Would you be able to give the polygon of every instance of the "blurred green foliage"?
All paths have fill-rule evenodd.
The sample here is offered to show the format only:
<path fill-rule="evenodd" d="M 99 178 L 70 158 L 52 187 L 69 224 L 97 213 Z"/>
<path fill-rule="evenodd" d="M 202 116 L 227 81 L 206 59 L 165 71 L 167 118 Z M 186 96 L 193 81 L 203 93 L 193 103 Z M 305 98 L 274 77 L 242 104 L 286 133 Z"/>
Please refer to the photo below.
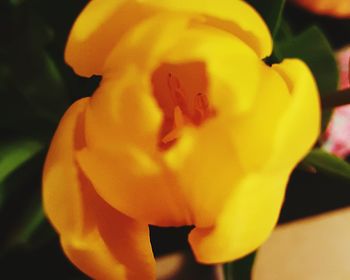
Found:
<path fill-rule="evenodd" d="M 82 97 L 91 95 L 99 81 L 98 77 L 87 79 L 78 77 L 65 63 L 63 57 L 65 43 L 72 23 L 86 3 L 86 0 L 0 0 L 0 130 L 1 134 L 0 145 L 0 219 L 1 223 L 0 240 L 0 279 L 87 279 L 70 264 L 60 249 L 58 238 L 45 218 L 41 204 L 41 174 L 46 152 L 58 121 L 70 104 Z M 308 64 L 316 78 L 321 94 L 329 94 L 337 88 L 338 75 L 332 47 L 320 28 L 310 26 L 319 22 L 307 22 L 301 26 L 299 17 L 294 20 L 288 16 L 290 10 L 295 14 L 295 8 L 290 6 L 283 0 L 249 0 L 266 21 L 274 37 L 275 45 L 273 55 L 265 60 L 269 63 L 277 62 L 288 57 L 299 57 Z M 335 158 L 319 150 L 315 150 L 305 159 L 305 164 L 333 176 L 333 182 L 349 180 L 349 166 L 347 162 Z M 225 267 L 226 279 L 248 279 L 253 259 L 252 255 Z M 324 128 L 329 120 L 330 113 L 326 113 L 324 121 Z M 339 41 L 330 43 L 339 45 Z"/>
<path fill-rule="evenodd" d="M 41 203 L 41 176 L 44 159 L 51 138 L 60 118 L 69 105 L 77 99 L 90 94 L 96 86 L 96 80 L 87 80 L 79 78 L 66 66 L 63 60 L 64 45 L 71 25 L 85 4 L 85 1 L 1 0 L 0 5 L 0 127 L 1 134 L 0 145 L 0 219 L 1 223 L 0 240 L 0 279 L 87 279 L 75 269 L 65 257 L 59 247 L 58 238 L 45 218 Z"/>
<path fill-rule="evenodd" d="M 304 164 L 311 166 L 315 168 L 315 172 L 319 171 L 324 172 L 334 177 L 340 178 L 349 182 L 350 182 L 350 164 L 344 160 L 328 153 L 321 149 L 315 149 L 310 152 L 308 156 L 304 160 Z"/>
<path fill-rule="evenodd" d="M 337 90 L 339 77 L 338 76 L 337 64 L 334 55 L 333 51 L 327 39 L 321 30 L 315 26 L 311 26 L 300 34 L 294 36 L 290 33 L 284 36 L 280 36 L 281 39 L 276 41 L 274 51 L 276 56 L 280 61 L 284 58 L 300 58 L 309 66 L 316 80 L 321 96 L 332 94 Z M 330 119 L 332 111 L 323 111 L 322 118 L 322 129 L 325 130 Z M 285 35 L 287 33 L 283 30 Z"/>
<path fill-rule="evenodd" d="M 261 15 L 264 19 L 270 30 L 274 38 L 276 34 L 277 34 L 280 28 L 281 23 L 286 0 L 269 0 L 268 5 L 266 1 L 256 0 L 247 0 L 247 2 L 253 6 Z"/>

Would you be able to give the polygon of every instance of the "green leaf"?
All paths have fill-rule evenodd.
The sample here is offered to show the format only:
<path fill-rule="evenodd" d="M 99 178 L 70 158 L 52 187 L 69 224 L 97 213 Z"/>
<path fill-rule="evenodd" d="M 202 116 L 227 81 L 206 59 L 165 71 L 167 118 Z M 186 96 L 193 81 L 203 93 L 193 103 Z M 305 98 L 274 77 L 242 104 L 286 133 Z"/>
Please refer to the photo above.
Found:
<path fill-rule="evenodd" d="M 7 26 L 12 31 L 4 34 L 0 48 L 0 86 L 0 96 L 4 102 L 10 101 L 11 107 L 4 111 L 7 116 L 12 110 L 12 116 L 5 118 L 2 116 L 2 123 L 7 119 L 10 123 L 12 118 L 18 118 L 14 112 L 20 112 L 20 115 L 28 115 L 29 119 L 33 120 L 37 118 L 46 120 L 52 124 L 56 124 L 70 103 L 68 99 L 67 92 L 64 81 L 57 67 L 57 62 L 52 59 L 47 49 L 47 46 L 54 36 L 52 30 L 45 25 L 39 17 L 31 13 L 27 5 L 22 5 L 13 9 L 9 8 L 7 12 L 0 9 L 0 14 L 1 24 Z M 19 98 L 10 96 L 16 94 Z M 4 127 L 10 127 L 5 122 Z M 24 109 L 25 114 L 23 114 L 21 109 Z M 19 105 L 16 105 L 17 98 Z"/>
<path fill-rule="evenodd" d="M 0 128 L 5 135 L 9 135 L 3 130 L 20 132 L 20 133 L 32 136 L 52 131 L 54 126 L 51 122 L 41 117 L 36 114 L 34 108 L 30 104 L 30 102 L 26 100 L 24 96 L 7 84 L 9 80 L 8 79 L 5 83 L 0 74 L 0 96 L 1 100 L 0 105 Z"/>
<path fill-rule="evenodd" d="M 11 79 L 16 90 L 23 95 L 23 96 L 39 116 L 43 117 L 55 123 L 58 121 L 69 104 L 66 89 L 62 78 L 57 68 L 55 63 L 51 58 L 45 48 L 45 44 L 51 35 L 47 28 L 43 27 L 40 22 L 34 18 L 28 20 L 28 30 L 18 38 L 19 43 L 28 47 L 24 50 L 20 47 L 14 48 L 8 51 L 9 55 L 13 58 L 11 62 Z"/>
<path fill-rule="evenodd" d="M 280 27 L 274 39 L 275 39 L 275 41 L 279 42 L 292 39 L 294 35 L 293 34 L 292 30 L 289 24 L 286 20 L 282 19 L 280 25 Z"/>
<path fill-rule="evenodd" d="M 299 58 L 306 62 L 315 76 L 321 94 L 327 94 L 336 90 L 338 85 L 338 71 L 334 53 L 327 39 L 318 27 L 313 26 L 299 35 L 288 40 L 276 43 L 280 59 L 289 58 Z"/>
<path fill-rule="evenodd" d="M 32 248 L 39 247 L 55 237 L 55 233 L 45 217 L 41 200 L 41 188 L 37 188 L 31 191 L 34 193 L 27 194 L 25 200 L 16 199 L 22 202 L 19 206 L 12 208 L 10 221 L 5 221 L 6 229 L 6 233 L 1 235 L 0 251 L 0 255 L 3 255 L 15 248 L 21 247 Z M 17 194 L 22 194 L 25 192 L 22 191 Z M 7 209 L 9 212 L 11 209 Z M 11 202 L 13 205 L 14 201 Z"/>
<path fill-rule="evenodd" d="M 10 140 L 4 140 L 0 141 L 0 212 L 11 195 L 17 191 L 18 191 L 19 186 L 27 185 L 31 183 L 33 169 L 28 174 L 24 174 L 22 169 L 28 165 L 37 168 L 42 168 L 42 163 L 37 164 L 38 160 L 37 155 L 42 151 L 45 146 L 43 142 L 29 138 Z"/>
<path fill-rule="evenodd" d="M 276 42 L 274 51 L 276 56 L 281 60 L 285 58 L 298 58 L 304 61 L 310 68 L 316 80 L 321 96 L 324 96 L 332 93 L 336 91 L 338 84 L 338 78 L 339 80 L 337 64 L 334 55 L 334 53 L 327 39 L 319 28 L 314 26 L 308 29 L 299 35 L 283 41 L 281 42 Z M 325 130 L 331 115 L 331 111 L 324 111 L 322 117 L 322 126 Z"/>
<path fill-rule="evenodd" d="M 40 200 L 40 196 L 35 198 L 31 202 L 29 206 L 24 210 L 26 210 L 17 222 L 16 226 L 13 231 L 10 238 L 6 244 L 7 250 L 14 247 L 19 246 L 29 246 L 34 247 L 46 242 L 55 236 L 55 234 L 52 228 L 47 221 L 44 214 Z"/>
<path fill-rule="evenodd" d="M 19 60 L 17 65 L 14 69 L 14 76 L 18 81 L 16 88 L 25 98 L 29 104 L 33 107 L 38 115 L 55 123 L 59 120 L 65 110 L 68 106 L 68 102 L 66 98 L 66 94 L 62 79 L 53 60 L 49 57 L 45 51 L 29 54 L 28 54 L 32 59 L 33 64 L 28 64 L 27 67 L 23 67 L 23 64 Z M 20 63 L 22 66 L 18 67 Z"/>
<path fill-rule="evenodd" d="M 321 149 L 315 149 L 310 152 L 308 156 L 303 160 L 303 164 L 309 165 L 316 169 L 316 171 L 326 173 L 330 175 L 344 179 L 350 181 L 350 164 L 343 160 L 333 155 L 332 155 Z"/>
<path fill-rule="evenodd" d="M 240 259 L 230 263 L 225 264 L 224 267 L 224 275 L 225 280 L 249 280 L 251 279 L 251 275 L 252 269 L 254 263 L 256 252 L 254 252 Z"/>
<path fill-rule="evenodd" d="M 281 23 L 282 15 L 285 4 L 285 0 L 269 0 L 268 3 L 266 1 L 258 0 L 248 0 L 247 2 L 251 4 L 260 14 L 263 18 L 268 26 L 273 36 L 275 36 L 278 30 Z"/>
<path fill-rule="evenodd" d="M 30 139 L 24 139 L 22 140 L 18 140 L 11 142 L 0 142 L 0 182 L 1 182 L 14 171 L 18 168 L 24 163 L 33 157 L 41 151 L 44 147 L 43 143 L 36 140 Z"/>
<path fill-rule="evenodd" d="M 32 238 L 33 234 L 40 226 L 45 221 L 45 217 L 43 211 L 43 210 L 39 201 L 37 201 L 34 206 L 33 204 L 30 209 L 27 209 L 27 212 L 21 223 L 21 224 L 15 235 L 12 236 L 11 242 L 10 242 L 12 246 L 15 244 L 24 244 L 26 243 Z"/>

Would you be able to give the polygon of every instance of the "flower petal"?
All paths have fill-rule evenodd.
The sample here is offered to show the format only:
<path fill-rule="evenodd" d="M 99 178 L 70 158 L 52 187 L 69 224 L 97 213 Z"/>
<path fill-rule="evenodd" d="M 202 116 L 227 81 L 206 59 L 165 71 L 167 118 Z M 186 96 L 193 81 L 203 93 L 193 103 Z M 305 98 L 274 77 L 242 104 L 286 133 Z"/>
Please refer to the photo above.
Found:
<path fill-rule="evenodd" d="M 239 186 L 235 187 L 229 197 L 222 212 L 218 217 L 216 225 L 211 228 L 197 228 L 193 229 L 189 236 L 189 241 L 197 260 L 203 263 L 218 263 L 230 261 L 241 257 L 253 251 L 265 241 L 274 227 L 277 221 L 284 196 L 286 184 L 288 179 L 288 174 L 279 174 L 278 176 L 259 174 L 253 174 L 242 180 Z"/>
<path fill-rule="evenodd" d="M 273 156 L 269 165 L 273 168 L 279 167 L 286 169 L 293 169 L 298 162 L 302 159 L 314 144 L 320 132 L 321 118 L 321 110 L 317 86 L 312 74 L 306 64 L 300 60 L 294 59 L 287 59 L 280 64 L 272 66 L 285 80 L 289 87 L 292 99 L 289 107 L 281 118 L 277 129 L 274 147 Z"/>
<path fill-rule="evenodd" d="M 117 263 L 116 262 L 113 256 L 106 246 L 97 229 L 94 230 L 94 231 L 83 237 L 72 239 L 66 239 L 63 235 L 61 238 L 61 245 L 66 255 L 74 265 L 75 265 L 82 271 L 95 279 L 127 279 L 124 267 Z"/>
<path fill-rule="evenodd" d="M 220 114 L 231 115 L 237 115 L 249 111 L 257 96 L 262 72 L 262 62 L 253 50 L 238 37 L 228 33 L 219 31 L 213 28 L 204 27 L 200 24 L 192 23 L 192 28 L 183 33 L 169 51 L 164 58 L 165 62 L 178 63 L 194 60 L 203 61 L 206 65 L 209 83 L 209 98 L 213 107 L 218 109 Z M 192 48 L 186 48 L 182 42 L 187 42 Z"/>
<path fill-rule="evenodd" d="M 154 29 L 159 21 L 153 18 L 148 21 L 148 28 L 144 25 L 124 38 L 112 53 L 118 56 L 107 60 L 119 62 L 119 70 L 114 73 L 110 72 L 102 82 L 86 111 L 86 122 L 87 148 L 79 152 L 78 160 L 81 167 L 93 183 L 98 193 L 109 203 L 127 215 L 153 225 L 172 226 L 197 223 L 203 225 L 211 224 L 222 203 L 219 199 L 210 216 L 196 211 L 205 202 L 194 198 L 205 189 L 210 193 L 214 186 L 207 182 L 206 187 L 196 184 L 197 188 L 188 183 L 198 179 L 204 173 L 210 174 L 211 170 L 217 168 L 216 161 L 225 158 L 228 167 L 221 169 L 221 175 L 228 180 L 218 193 L 218 197 L 225 197 L 233 183 L 233 175 L 239 172 L 232 172 L 233 167 L 239 165 L 235 157 L 235 152 L 225 153 L 223 147 L 232 150 L 231 134 L 223 131 L 233 132 L 235 123 L 225 117 L 248 110 L 255 101 L 258 90 L 258 84 L 262 74 L 262 63 L 255 53 L 245 44 L 231 34 L 215 30 L 194 27 L 184 32 L 184 36 L 178 34 L 180 39 L 163 48 L 164 42 L 157 44 L 163 39 L 168 42 L 168 31 L 178 27 L 183 32 L 183 20 L 179 19 L 178 25 L 172 20 L 168 27 L 167 19 L 163 18 L 162 30 L 151 36 L 158 41 L 152 40 L 151 46 L 146 47 L 143 35 L 148 32 L 154 33 Z M 211 88 L 209 94 L 214 109 L 218 108 L 218 116 L 224 116 L 225 120 L 221 120 L 222 139 L 227 139 L 227 143 L 214 136 L 213 145 L 206 141 L 201 141 L 204 137 L 209 139 L 210 129 L 201 132 L 195 138 L 196 151 L 191 155 L 177 155 L 176 157 L 188 158 L 188 167 L 192 172 L 185 169 L 173 170 L 164 162 L 163 152 L 157 149 L 158 137 L 161 126 L 160 111 L 156 104 L 148 80 L 151 74 L 139 72 L 132 65 L 142 58 L 128 57 L 122 50 L 137 54 L 133 49 L 141 46 L 145 46 L 146 53 L 141 52 L 145 58 L 141 61 L 148 66 L 142 68 L 150 71 L 157 65 L 153 65 L 155 58 L 164 57 L 161 61 L 179 63 L 195 59 L 207 62 Z M 202 156 L 208 156 L 211 161 L 197 168 L 189 161 L 202 162 Z M 182 44 L 183 40 L 192 44 L 192 49 L 185 48 Z M 192 179 L 186 175 L 178 180 L 179 174 L 195 174 Z M 224 121 L 231 123 L 230 128 L 225 130 Z M 186 206 L 193 200 L 196 205 Z M 126 67 L 121 65 L 126 65 L 126 57 L 130 65 Z M 149 55 L 148 50 L 156 52 Z M 152 48 L 154 43 L 158 48 Z M 189 189 L 195 190 L 192 194 Z M 209 150 L 214 152 L 209 155 Z"/>
<path fill-rule="evenodd" d="M 203 19 L 205 23 L 222 29 L 228 31 L 238 37 L 254 49 L 261 58 L 263 58 L 270 55 L 272 51 L 272 39 L 269 31 L 264 21 L 253 8 L 243 1 L 227 0 L 216 1 L 208 0 L 196 0 L 186 1 L 170 0 L 166 1 L 154 0 L 145 0 L 143 1 L 149 5 L 153 5 L 167 10 L 185 12 L 194 15 L 208 16 L 208 18 Z"/>
<path fill-rule="evenodd" d="M 182 132 L 182 136 L 174 146 L 164 153 L 164 158 L 167 165 L 179 182 L 179 190 L 183 195 L 191 214 L 192 223 L 197 226 L 204 227 L 212 226 L 215 222 L 217 216 L 221 211 L 224 204 L 233 187 L 237 184 L 244 174 L 240 161 L 238 160 L 234 145 L 230 136 L 230 132 L 227 128 L 227 124 L 220 119 L 207 120 L 200 128 L 187 128 Z"/>
<path fill-rule="evenodd" d="M 103 201 L 97 194 L 88 180 L 81 173 L 80 178 L 80 182 L 84 189 L 82 195 L 85 211 L 85 220 L 93 221 L 94 224 L 92 228 L 82 233 L 77 232 L 72 236 L 67 236 L 61 233 L 61 243 L 65 252 L 72 262 L 83 271 L 95 279 L 125 279 L 129 280 L 148 279 L 155 279 L 155 261 L 153 255 L 149 237 L 149 230 L 147 224 L 141 224 L 114 209 Z"/>
<path fill-rule="evenodd" d="M 78 154 L 78 160 L 81 167 L 93 183 L 99 195 L 105 199 L 111 205 L 127 215 L 145 223 L 161 226 L 175 226 L 190 225 L 191 221 L 185 200 L 179 191 L 180 189 L 175 177 L 158 161 L 154 159 L 144 151 L 136 148 L 125 143 L 117 158 L 112 155 L 94 152 L 88 149 L 81 150 Z"/>
<path fill-rule="evenodd" d="M 123 35 L 138 24 L 152 15 L 162 13 L 176 15 L 182 14 L 190 20 L 201 16 L 203 24 L 223 30 L 227 31 L 238 37 L 255 50 L 258 55 L 263 58 L 271 54 L 272 48 L 272 39 L 267 27 L 256 11 L 243 1 L 231 1 L 227 0 L 216 3 L 209 0 L 204 1 L 194 0 L 185 2 L 173 0 L 164 2 L 157 0 L 138 1 L 130 0 L 95 0 L 90 1 L 75 23 L 69 37 L 65 54 L 65 58 L 68 64 L 72 66 L 77 73 L 84 76 L 98 75 L 102 73 L 103 66 L 110 52 L 115 46 Z"/>
<path fill-rule="evenodd" d="M 253 251 L 264 242 L 276 224 L 282 203 L 289 175 L 295 166 L 311 147 L 318 136 L 320 124 L 320 113 L 319 102 L 316 85 L 310 71 L 303 62 L 296 60 L 286 60 L 281 64 L 273 67 L 284 79 L 291 94 L 290 100 L 286 104 L 288 109 L 280 111 L 281 115 L 275 127 L 276 131 L 273 135 L 271 157 L 266 161 L 265 165 L 243 179 L 238 185 L 234 187 L 222 211 L 218 216 L 215 226 L 207 228 L 195 228 L 191 233 L 189 239 L 191 245 L 198 260 L 205 263 L 222 262 L 239 258 Z"/>
<path fill-rule="evenodd" d="M 99 152 L 118 155 L 119 151 L 124 149 L 125 142 L 129 145 L 134 145 L 151 153 L 155 151 L 157 142 L 159 129 L 161 125 L 161 113 L 152 94 L 150 84 L 140 72 L 128 66 L 123 73 L 113 78 L 104 78 L 91 99 L 91 101 L 87 107 L 85 115 L 85 132 L 87 145 L 89 149 Z"/>
<path fill-rule="evenodd" d="M 74 24 L 68 40 L 65 52 L 65 59 L 68 64 L 72 66 L 76 73 L 83 76 L 100 75 L 106 58 L 111 50 L 123 34 L 136 24 L 152 14 L 153 10 L 132 0 L 94 0 L 89 2 Z"/>
<path fill-rule="evenodd" d="M 72 105 L 62 119 L 51 144 L 45 164 L 43 183 L 44 207 L 48 216 L 60 235 L 62 245 L 67 255 L 73 263 L 90 276 L 96 279 L 141 279 L 154 279 L 154 269 L 155 265 L 149 238 L 148 225 L 140 224 L 107 205 L 96 193 L 91 184 L 77 166 L 75 160 L 75 151 L 83 148 L 85 144 L 84 139 L 84 129 L 83 114 L 89 99 L 85 98 Z"/>
<path fill-rule="evenodd" d="M 238 115 L 230 121 L 233 123 L 231 130 L 231 134 L 238 154 L 238 158 L 245 171 L 254 172 L 266 166 L 266 162 L 270 159 L 274 148 L 274 143 L 276 135 L 276 131 L 280 123 L 281 118 L 289 108 L 291 101 L 291 96 L 285 80 L 275 70 L 268 66 L 264 65 L 259 67 L 261 68 L 261 77 L 258 86 L 259 90 L 253 103 L 250 110 L 246 114 Z M 242 90 L 240 92 L 242 96 L 245 92 Z"/>
<path fill-rule="evenodd" d="M 196 61 L 205 63 L 207 67 L 211 98 L 214 106 L 220 107 L 222 111 L 232 114 L 237 114 L 248 110 L 256 97 L 262 72 L 262 62 L 253 50 L 238 37 L 232 34 L 202 24 L 200 20 L 189 21 L 186 17 L 170 14 L 161 14 L 145 21 L 126 35 L 112 51 L 104 68 L 108 77 L 119 78 L 122 72 L 128 72 L 130 67 L 139 69 L 139 73 L 135 75 L 137 79 L 133 83 L 142 83 L 145 79 L 144 74 L 148 78 L 162 63 L 179 64 Z M 158 23 L 162 22 L 161 28 Z M 244 95 L 239 93 L 244 91 Z M 176 34 L 171 36 L 168 34 Z"/>
<path fill-rule="evenodd" d="M 59 125 L 52 141 L 50 147 L 45 163 L 43 175 L 43 200 L 45 211 L 55 228 L 59 233 L 64 232 L 67 236 L 83 230 L 83 223 L 84 219 L 83 208 L 81 197 L 80 183 L 78 181 L 78 174 L 74 164 L 74 160 L 73 149 L 82 145 L 84 139 L 78 134 L 76 134 L 77 126 L 82 124 L 82 116 L 88 102 L 88 98 L 80 100 L 72 105 L 64 115 Z M 66 182 L 61 180 L 67 180 Z"/>
<path fill-rule="evenodd" d="M 248 173 L 264 169 L 267 162 L 270 158 L 276 131 L 280 119 L 290 104 L 291 97 L 285 82 L 276 71 L 267 66 L 260 67 L 262 77 L 257 95 L 253 105 L 248 113 L 232 117 L 227 115 L 218 107 L 218 116 L 197 128 L 184 130 L 182 136 L 174 146 L 166 152 L 164 157 L 168 165 L 177 177 L 187 202 L 190 206 L 194 224 L 200 227 L 215 225 L 215 219 L 221 210 L 233 188 L 240 188 L 240 181 Z M 245 93 L 244 86 L 237 94 Z"/>

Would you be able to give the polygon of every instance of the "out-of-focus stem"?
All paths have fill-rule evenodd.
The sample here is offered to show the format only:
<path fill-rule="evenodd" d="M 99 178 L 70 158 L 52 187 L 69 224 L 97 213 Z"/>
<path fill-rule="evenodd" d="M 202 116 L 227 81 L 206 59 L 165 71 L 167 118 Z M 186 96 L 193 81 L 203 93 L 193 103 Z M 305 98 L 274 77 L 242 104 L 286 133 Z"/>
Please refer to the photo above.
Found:
<path fill-rule="evenodd" d="M 322 109 L 331 109 L 336 107 L 350 104 L 350 88 L 348 88 L 346 89 L 337 91 L 337 92 L 327 95 L 321 98 Z"/>

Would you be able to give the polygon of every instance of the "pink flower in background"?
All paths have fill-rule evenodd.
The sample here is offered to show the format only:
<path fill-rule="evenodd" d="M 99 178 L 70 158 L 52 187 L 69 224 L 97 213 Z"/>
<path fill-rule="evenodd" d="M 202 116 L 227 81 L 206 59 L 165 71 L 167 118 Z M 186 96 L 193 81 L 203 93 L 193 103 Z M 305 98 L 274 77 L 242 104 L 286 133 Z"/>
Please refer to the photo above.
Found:
<path fill-rule="evenodd" d="M 350 50 L 350 46 L 347 46 L 347 47 L 339 51 L 336 56 L 338 65 L 339 73 L 339 88 L 341 89 L 345 89 L 350 87 L 349 74 L 349 66 Z M 349 106 L 345 106 L 343 107 L 347 107 Z"/>
<path fill-rule="evenodd" d="M 337 108 L 334 112 L 332 119 L 326 132 L 326 140 L 324 146 L 326 150 L 340 157 L 344 158 L 350 155 L 350 105 L 346 105 Z M 350 49 L 350 45 L 337 53 L 337 59 L 340 77 L 339 82 L 339 89 L 344 89 L 350 87 L 349 78 L 349 67 Z"/>

